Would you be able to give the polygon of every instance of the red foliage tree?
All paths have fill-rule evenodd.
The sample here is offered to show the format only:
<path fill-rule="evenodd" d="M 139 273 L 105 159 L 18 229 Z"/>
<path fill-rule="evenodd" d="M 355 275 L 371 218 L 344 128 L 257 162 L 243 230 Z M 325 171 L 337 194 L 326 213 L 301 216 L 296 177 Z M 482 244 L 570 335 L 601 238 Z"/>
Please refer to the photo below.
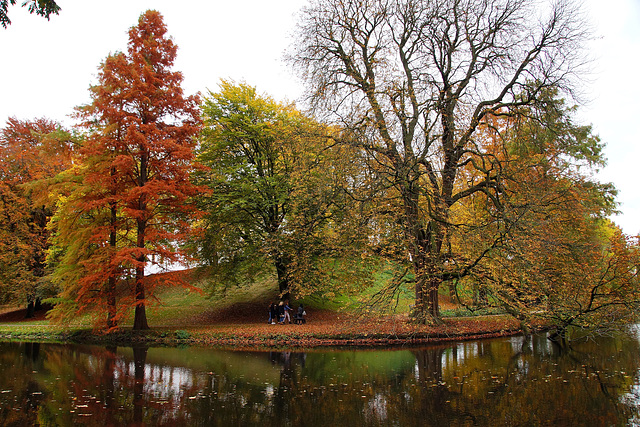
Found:
<path fill-rule="evenodd" d="M 177 47 L 168 35 L 161 14 L 156 11 L 146 11 L 140 18 L 138 24 L 130 29 L 127 53 L 117 53 L 109 56 L 100 66 L 97 85 L 91 87 L 92 103 L 78 109 L 78 115 L 92 134 L 84 150 L 84 163 L 94 165 L 84 171 L 84 183 L 95 190 L 83 196 L 85 211 L 98 207 L 106 213 L 101 223 L 92 239 L 110 249 L 108 275 L 112 281 L 109 289 L 114 289 L 116 276 L 122 276 L 127 269 L 135 271 L 134 292 L 135 317 L 133 329 L 148 329 L 145 307 L 152 292 L 149 281 L 145 279 L 145 267 L 153 256 L 170 261 L 178 261 L 182 254 L 173 245 L 184 238 L 189 229 L 189 219 L 195 210 L 187 201 L 200 190 L 188 180 L 192 169 L 194 138 L 200 131 L 199 96 L 184 96 L 181 86 L 183 74 L 171 70 L 176 54 Z M 80 286 L 86 290 L 92 286 L 90 282 Z"/>

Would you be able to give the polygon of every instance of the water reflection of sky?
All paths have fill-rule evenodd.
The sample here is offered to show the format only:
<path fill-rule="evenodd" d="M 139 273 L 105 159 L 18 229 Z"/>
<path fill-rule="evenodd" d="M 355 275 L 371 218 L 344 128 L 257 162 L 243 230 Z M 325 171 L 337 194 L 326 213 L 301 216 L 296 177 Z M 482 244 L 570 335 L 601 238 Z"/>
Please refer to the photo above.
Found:
<path fill-rule="evenodd" d="M 556 350 L 553 343 L 547 339 L 543 335 L 534 339 L 530 337 L 516 336 L 494 341 L 507 345 L 512 356 L 516 356 L 533 352 L 537 355 L 542 357 L 552 355 Z M 451 368 L 455 366 L 464 365 L 467 360 L 472 360 L 482 356 L 483 348 L 487 345 L 487 341 L 481 342 L 473 341 L 471 342 L 463 342 L 457 343 L 446 349 L 442 355 L 442 364 L 444 368 Z M 638 332 L 640 338 L 640 329 Z"/>

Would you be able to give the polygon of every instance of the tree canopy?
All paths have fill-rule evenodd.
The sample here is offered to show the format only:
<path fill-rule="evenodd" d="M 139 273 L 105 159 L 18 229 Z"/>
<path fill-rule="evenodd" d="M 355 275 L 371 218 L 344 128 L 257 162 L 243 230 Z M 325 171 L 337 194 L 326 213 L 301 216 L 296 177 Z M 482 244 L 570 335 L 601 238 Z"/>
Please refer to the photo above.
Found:
<path fill-rule="evenodd" d="M 0 130 L 0 175 L 2 179 L 0 186 L 0 214 L 3 218 L 0 222 L 0 256 L 2 283 L 0 299 L 6 302 L 27 302 L 31 311 L 36 302 L 43 298 L 55 295 L 55 291 L 46 278 L 46 252 L 49 246 L 49 232 L 47 228 L 52 212 L 52 206 L 46 203 L 46 189 L 32 183 L 51 178 L 70 166 L 74 145 L 71 135 L 57 123 L 43 118 L 25 122 L 11 117 L 4 128 Z"/>
<path fill-rule="evenodd" d="M 590 38 L 576 2 L 560 0 L 543 5 L 533 0 L 312 0 L 302 12 L 289 59 L 307 82 L 309 110 L 303 112 L 295 104 L 277 101 L 248 84 L 225 79 L 202 99 L 182 93 L 183 74 L 173 70 L 177 49 L 158 11 L 146 11 L 129 31 L 127 51 L 109 54 L 98 67 L 97 83 L 90 87 L 91 102 L 76 109 L 77 129 L 72 133 L 45 118 L 25 122 L 12 117 L 0 132 L 0 302 L 30 302 L 57 292 L 55 315 L 67 318 L 90 312 L 111 331 L 132 311 L 134 329 L 148 329 L 146 310 L 156 295 L 157 285 L 187 285 L 178 275 L 149 276 L 147 267 L 192 260 L 210 274 L 207 282 L 228 287 L 266 278 L 280 298 L 344 295 L 356 290 L 372 297 L 364 309 L 380 303 L 394 308 L 400 295 L 410 294 L 412 320 L 421 323 L 441 323 L 440 300 L 443 296 L 470 309 L 496 308 L 520 320 L 524 330 L 541 322 L 554 328 L 559 340 L 573 327 L 601 330 L 636 319 L 640 303 L 638 237 L 625 236 L 608 218 L 616 209 L 614 187 L 595 178 L 594 171 L 605 164 L 602 140 L 576 118 L 574 88 L 584 62 L 583 44 Z M 48 17 L 55 2 L 31 1 L 31 11 Z M 12 0 L 0 2 L 7 26 L 6 11 Z"/>
<path fill-rule="evenodd" d="M 265 269 L 265 262 L 270 263 L 276 271 L 278 279 L 278 290 L 282 297 L 287 297 L 293 284 L 298 284 L 297 291 L 304 292 L 301 288 L 309 288 L 314 281 L 308 273 L 321 254 L 338 253 L 340 245 L 329 243 L 328 227 L 336 234 L 344 218 L 345 194 L 341 187 L 349 171 L 335 162 L 337 151 L 330 149 L 331 139 L 328 129 L 305 117 L 292 106 L 278 103 L 266 96 L 259 95 L 253 87 L 222 80 L 218 93 L 210 93 L 203 106 L 205 122 L 199 158 L 208 168 L 197 180 L 210 187 L 212 193 L 203 199 L 203 209 L 207 211 L 205 239 L 200 245 L 202 255 L 224 278 L 227 283 L 237 283 L 240 272 L 250 277 Z M 355 238 L 349 243 L 355 247 L 360 238 Z"/>
<path fill-rule="evenodd" d="M 482 195 L 499 210 L 503 186 L 500 164 L 475 141 L 479 126 L 488 116 L 515 111 L 518 106 L 535 104 L 546 87 L 570 88 L 571 78 L 580 69 L 582 45 L 587 36 L 578 11 L 569 1 L 560 1 L 540 10 L 534 1 L 473 0 L 436 2 L 348 0 L 344 1 L 316 0 L 303 10 L 291 59 L 306 80 L 314 109 L 345 129 L 343 143 L 361 147 L 375 166 L 381 179 L 397 193 L 398 219 L 404 229 L 404 244 L 415 275 L 415 316 L 421 321 L 439 319 L 438 289 L 449 276 L 445 266 L 451 257 L 449 240 L 459 227 L 451 218 L 452 210 L 466 199 Z M 464 168 L 474 168 L 476 179 L 472 182 L 464 180 Z"/>
<path fill-rule="evenodd" d="M 61 9 L 54 0 L 25 0 L 21 6 L 23 7 L 28 5 L 29 12 L 49 19 L 51 14 L 58 14 Z M 8 16 L 8 9 L 9 5 L 15 5 L 17 0 L 0 0 L 0 24 L 5 28 L 12 23 Z"/>
<path fill-rule="evenodd" d="M 131 303 L 135 308 L 134 329 L 148 329 L 145 306 L 153 290 L 152 283 L 145 279 L 145 269 L 151 260 L 177 262 L 182 260 L 177 243 L 185 239 L 191 227 L 190 220 L 197 211 L 189 201 L 200 191 L 190 180 L 195 140 L 200 128 L 197 96 L 184 96 L 181 88 L 182 74 L 172 70 L 177 48 L 169 37 L 161 15 L 155 11 L 148 11 L 140 17 L 138 24 L 130 29 L 127 53 L 112 53 L 100 66 L 97 85 L 91 87 L 92 103 L 78 108 L 77 114 L 89 132 L 82 151 L 81 164 L 71 172 L 78 182 L 69 197 L 64 200 L 58 218 L 58 242 L 68 250 L 59 271 L 64 282 L 71 277 L 64 272 L 74 271 L 76 287 L 70 286 L 68 295 L 84 305 L 109 300 L 108 327 L 114 327 L 119 316 L 115 309 L 116 286 L 122 281 L 131 284 L 133 299 Z"/>
<path fill-rule="evenodd" d="M 573 123 L 574 108 L 568 108 L 554 91 L 547 91 L 544 103 L 535 107 L 521 107 L 521 115 L 495 118 L 484 128 L 486 145 L 500 147 L 505 140 L 507 151 L 495 150 L 494 155 L 500 159 L 506 177 L 501 217 L 502 225 L 487 214 L 476 221 L 488 224 L 481 233 L 467 233 L 464 243 L 467 248 L 484 248 L 486 244 L 473 244 L 500 229 L 501 240 L 474 270 L 469 279 L 483 290 L 483 304 L 499 304 L 524 323 L 525 328 L 539 321 L 555 326 L 558 336 L 562 338 L 570 326 L 602 332 L 634 320 L 640 302 L 636 266 L 640 260 L 637 240 L 626 236 L 606 218 L 613 212 L 615 191 L 609 184 L 600 184 L 590 175 L 591 166 L 604 164 L 600 139 L 592 135 L 590 126 L 579 126 Z"/>

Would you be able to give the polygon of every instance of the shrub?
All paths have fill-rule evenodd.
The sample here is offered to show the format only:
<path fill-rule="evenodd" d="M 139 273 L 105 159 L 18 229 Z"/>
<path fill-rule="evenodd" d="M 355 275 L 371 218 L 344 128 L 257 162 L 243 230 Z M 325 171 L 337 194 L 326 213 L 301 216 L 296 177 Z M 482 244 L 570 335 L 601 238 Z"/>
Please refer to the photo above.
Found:
<path fill-rule="evenodd" d="M 184 340 L 189 339 L 190 335 L 187 331 L 183 330 L 177 330 L 175 333 L 176 338 L 180 340 Z"/>

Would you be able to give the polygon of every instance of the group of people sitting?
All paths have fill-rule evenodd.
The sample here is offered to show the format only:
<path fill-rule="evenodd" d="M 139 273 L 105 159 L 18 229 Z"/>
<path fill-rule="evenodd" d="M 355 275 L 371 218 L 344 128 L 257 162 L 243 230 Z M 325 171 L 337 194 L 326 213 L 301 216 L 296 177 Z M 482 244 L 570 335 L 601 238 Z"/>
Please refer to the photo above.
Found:
<path fill-rule="evenodd" d="M 300 304 L 297 310 L 293 315 L 293 319 L 290 313 L 294 311 L 289 305 L 288 301 L 282 301 L 278 304 L 272 302 L 269 307 L 268 314 L 269 314 L 268 321 L 269 324 L 283 324 L 287 323 L 292 324 L 292 319 L 294 324 L 301 324 L 306 323 L 306 312 L 303 304 Z"/>

